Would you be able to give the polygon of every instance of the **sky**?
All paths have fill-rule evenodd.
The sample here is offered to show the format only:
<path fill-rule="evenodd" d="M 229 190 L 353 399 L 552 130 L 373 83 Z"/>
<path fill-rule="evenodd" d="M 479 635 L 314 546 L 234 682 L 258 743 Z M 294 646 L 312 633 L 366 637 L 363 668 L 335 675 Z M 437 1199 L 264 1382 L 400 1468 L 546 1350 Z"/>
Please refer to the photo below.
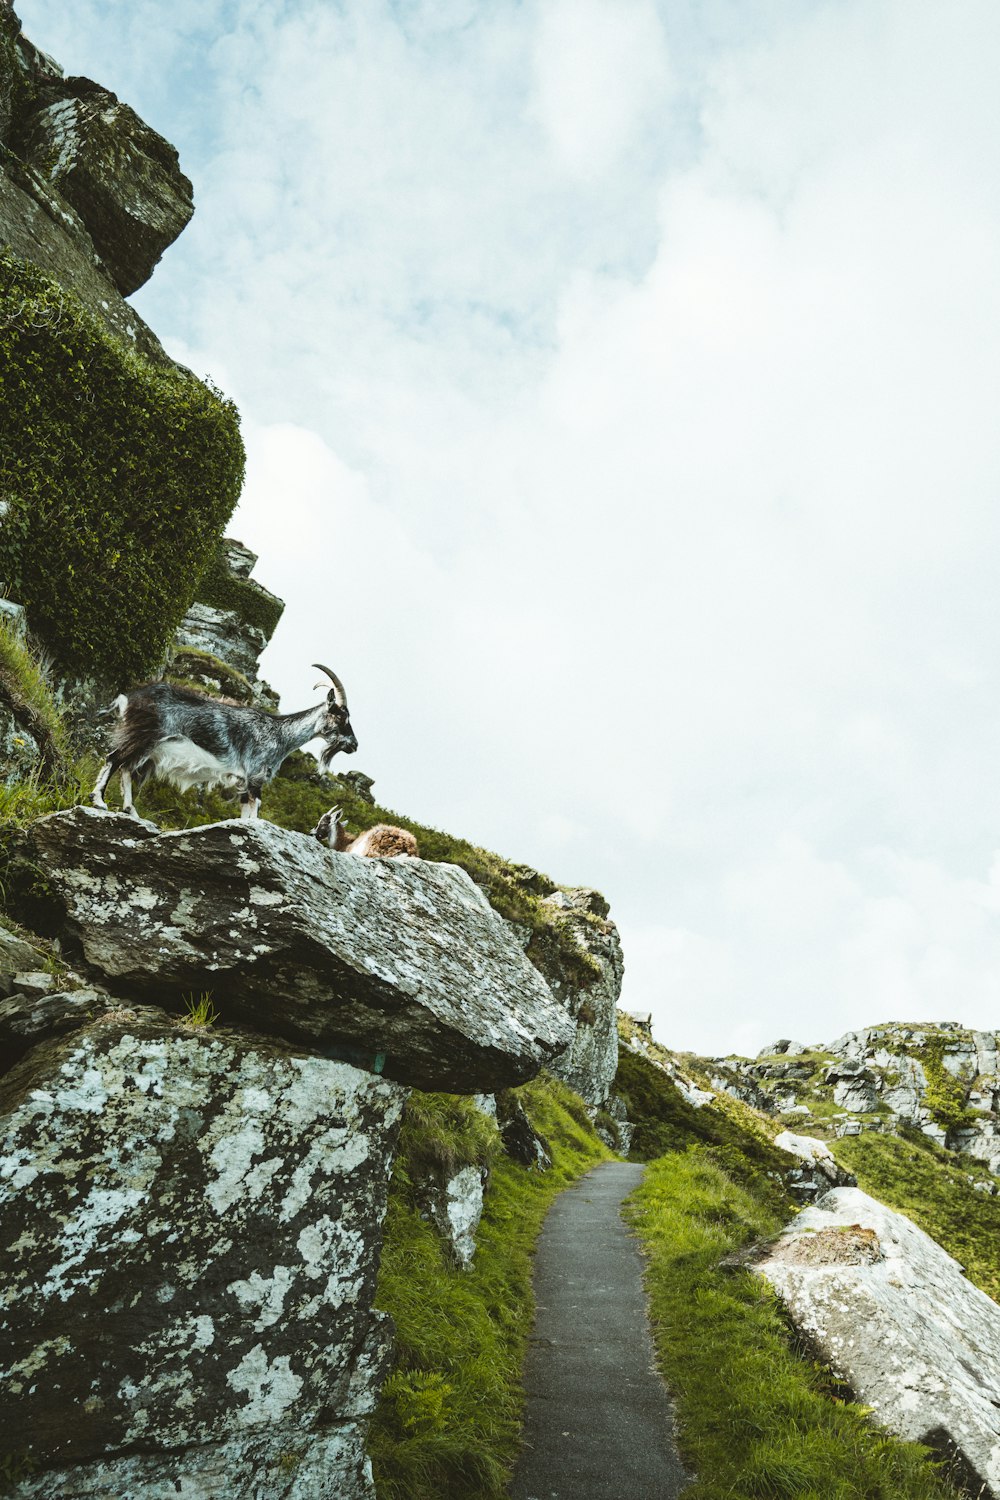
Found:
<path fill-rule="evenodd" d="M 262 667 L 289 712 L 311 702 L 317 659 L 344 678 L 360 748 L 351 765 L 373 776 L 381 803 L 606 895 L 623 936 L 626 1007 L 651 1011 L 663 1044 L 702 1053 L 753 1052 L 779 1036 L 809 1044 L 894 1018 L 1000 1028 L 1000 452 L 997 441 L 1000 358 L 1000 6 L 986 0 L 320 0 L 17 0 L 26 34 L 66 68 L 107 85 L 177 146 L 195 190 L 196 216 L 133 302 L 173 354 L 237 399 L 249 455 L 246 491 L 229 530 L 261 555 L 255 575 L 288 603 Z"/>

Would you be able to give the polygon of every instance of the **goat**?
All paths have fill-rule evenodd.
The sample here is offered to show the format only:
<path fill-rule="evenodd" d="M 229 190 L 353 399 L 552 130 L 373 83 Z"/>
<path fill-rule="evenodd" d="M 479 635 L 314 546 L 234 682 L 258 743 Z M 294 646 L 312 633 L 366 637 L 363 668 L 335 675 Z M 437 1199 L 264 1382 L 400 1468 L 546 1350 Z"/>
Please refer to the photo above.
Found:
<path fill-rule="evenodd" d="M 419 857 L 417 842 L 414 836 L 406 830 L 393 825 L 379 824 L 352 838 L 347 834 L 340 808 L 334 807 L 322 816 L 313 831 L 314 836 L 321 842 L 337 852 L 350 854 L 361 857 Z"/>
<path fill-rule="evenodd" d="M 326 772 L 335 753 L 355 753 L 358 744 L 350 723 L 345 690 L 330 668 L 314 663 L 334 684 L 321 704 L 291 715 L 274 715 L 258 709 L 219 700 L 160 682 L 146 684 L 116 699 L 120 719 L 112 733 L 110 751 L 90 797 L 96 808 L 106 809 L 104 794 L 112 775 L 120 774 L 124 812 L 137 817 L 132 794 L 151 773 L 185 790 L 194 785 L 236 784 L 240 787 L 241 819 L 252 820 L 258 816 L 263 784 L 272 779 L 288 755 L 316 737 L 325 740 L 319 766 Z"/>

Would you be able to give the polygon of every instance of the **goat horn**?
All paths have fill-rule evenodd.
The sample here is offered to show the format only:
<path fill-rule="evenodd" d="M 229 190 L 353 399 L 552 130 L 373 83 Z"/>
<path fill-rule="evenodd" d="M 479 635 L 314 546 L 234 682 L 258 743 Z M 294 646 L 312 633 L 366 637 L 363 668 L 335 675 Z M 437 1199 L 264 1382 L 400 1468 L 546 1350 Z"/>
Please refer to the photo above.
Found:
<path fill-rule="evenodd" d="M 328 667 L 318 663 L 314 663 L 313 666 L 322 671 L 327 675 L 333 684 L 335 696 L 335 700 L 340 707 L 347 708 L 346 694 L 343 686 L 339 678 Z M 325 686 L 325 684 L 317 684 L 317 686 Z"/>

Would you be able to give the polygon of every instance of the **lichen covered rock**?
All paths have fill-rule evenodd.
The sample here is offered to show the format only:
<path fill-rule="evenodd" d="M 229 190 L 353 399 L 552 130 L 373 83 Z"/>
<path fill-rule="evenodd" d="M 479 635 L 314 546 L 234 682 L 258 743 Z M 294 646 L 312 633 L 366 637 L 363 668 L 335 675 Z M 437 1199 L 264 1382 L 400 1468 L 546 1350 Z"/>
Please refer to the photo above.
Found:
<path fill-rule="evenodd" d="M 177 993 L 210 987 L 223 1018 L 321 1048 L 353 1047 L 383 1058 L 386 1075 L 423 1088 L 471 1094 L 527 1081 L 567 1045 L 573 1026 L 512 935 L 468 876 L 456 866 L 411 859 L 361 859 L 335 854 L 313 839 L 261 822 L 230 821 L 158 836 L 122 815 L 79 808 L 42 819 L 28 833 L 28 858 L 44 873 L 53 917 L 67 950 L 117 994 L 155 1001 L 167 986 Z"/>
<path fill-rule="evenodd" d="M 1000 1498 L 1000 1409 L 996 1406 L 1000 1365 L 1000 1307 L 965 1279 L 960 1265 L 910 1220 L 854 1188 L 837 1188 L 803 1211 L 754 1267 L 777 1290 L 797 1328 L 879 1422 L 902 1437 L 922 1442 L 957 1461 L 971 1493 Z"/>
<path fill-rule="evenodd" d="M 371 1309 L 388 1170 L 405 1091 L 372 1074 L 274 1042 L 179 1024 L 160 1012 L 128 1017 L 113 1011 L 66 1038 L 42 1043 L 9 1073 L 0 1089 L 3 1377 L 0 1381 L 0 1422 L 35 1469 L 16 1489 L 17 1496 L 209 1496 L 228 1494 L 346 1500 L 369 1495 L 362 1439 L 388 1350 L 385 1322 Z"/>

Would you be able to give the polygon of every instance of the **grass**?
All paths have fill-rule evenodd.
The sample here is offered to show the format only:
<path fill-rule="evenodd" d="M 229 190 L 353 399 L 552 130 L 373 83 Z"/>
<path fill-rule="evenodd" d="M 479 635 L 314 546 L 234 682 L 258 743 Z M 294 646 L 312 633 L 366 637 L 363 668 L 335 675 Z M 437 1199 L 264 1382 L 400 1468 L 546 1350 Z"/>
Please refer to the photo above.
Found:
<path fill-rule="evenodd" d="M 15 719 L 38 744 L 43 775 L 54 776 L 60 772 L 68 754 L 68 738 L 62 718 L 38 662 L 29 649 L 4 620 L 0 620 L 0 704 L 8 708 Z"/>
<path fill-rule="evenodd" d="M 644 1182 L 629 1201 L 628 1211 L 649 1255 L 647 1277 L 659 1366 L 676 1399 L 681 1453 L 696 1478 L 684 1500 L 944 1500 L 957 1498 L 920 1445 L 901 1442 L 874 1426 L 868 1417 L 796 1343 L 773 1292 L 753 1273 L 720 1268 L 722 1258 L 752 1239 L 775 1233 L 785 1217 L 755 1191 L 743 1186 L 699 1145 L 651 1163 Z"/>
<path fill-rule="evenodd" d="M 1000 1199 L 975 1190 L 969 1179 L 991 1180 L 986 1165 L 947 1152 L 916 1130 L 907 1130 L 901 1136 L 871 1132 L 830 1143 L 837 1160 L 857 1176 L 859 1187 L 891 1208 L 906 1214 L 964 1266 L 970 1280 L 996 1300 L 1000 1301 Z"/>
<path fill-rule="evenodd" d="M 212 998 L 211 992 L 205 990 L 197 998 L 193 993 L 183 996 L 184 1006 L 183 1022 L 187 1025 L 193 1027 L 211 1027 L 220 1017 Z"/>
<path fill-rule="evenodd" d="M 376 1305 L 391 1313 L 397 1328 L 398 1365 L 384 1388 L 368 1442 L 380 1500 L 503 1500 L 518 1447 L 522 1401 L 521 1370 L 532 1323 L 531 1252 L 552 1198 L 593 1165 L 611 1155 L 586 1121 L 579 1099 L 561 1083 L 543 1076 L 517 1091 L 536 1129 L 545 1135 L 553 1154 L 554 1167 L 544 1174 L 518 1165 L 500 1151 L 494 1157 L 472 1269 L 460 1272 L 449 1262 L 434 1227 L 422 1217 L 412 1181 L 426 1167 L 428 1131 L 449 1135 L 449 1110 L 458 1109 L 457 1162 L 471 1146 L 465 1112 L 471 1104 L 447 1096 L 414 1094 L 408 1107 L 390 1193 Z"/>

